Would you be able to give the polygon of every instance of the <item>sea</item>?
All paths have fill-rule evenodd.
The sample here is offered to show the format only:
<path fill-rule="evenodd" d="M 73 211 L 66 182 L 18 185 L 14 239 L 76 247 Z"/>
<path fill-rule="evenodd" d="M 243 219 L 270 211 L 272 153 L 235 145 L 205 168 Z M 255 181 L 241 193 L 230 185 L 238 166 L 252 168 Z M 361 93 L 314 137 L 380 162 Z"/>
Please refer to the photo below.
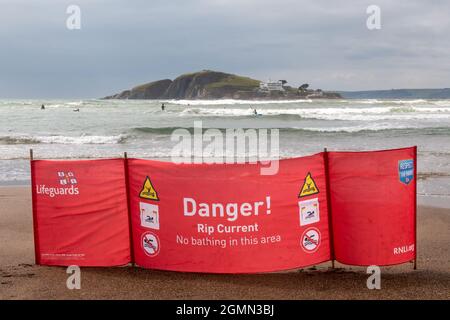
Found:
<path fill-rule="evenodd" d="M 109 100 L 88 99 L 84 100 L 0 100 L 0 185 L 28 185 L 30 180 L 29 150 L 33 148 L 35 159 L 75 159 L 121 157 L 125 151 L 131 157 L 170 160 L 171 151 L 176 143 L 170 138 L 176 128 L 185 128 L 192 132 L 195 122 L 201 122 L 203 128 L 215 128 L 224 131 L 231 128 L 254 129 L 279 129 L 279 157 L 286 158 L 308 155 L 323 151 L 325 147 L 329 150 L 345 150 L 354 151 L 388 149 L 418 145 L 418 199 L 420 204 L 442 207 L 450 207 L 450 100 L 379 100 L 375 99 L 353 100 L 316 100 L 267 101 L 221 100 Z M 43 103 L 46 110 L 40 110 Z M 254 116 L 254 108 L 259 115 Z M 162 102 L 166 108 L 161 110 Z"/>

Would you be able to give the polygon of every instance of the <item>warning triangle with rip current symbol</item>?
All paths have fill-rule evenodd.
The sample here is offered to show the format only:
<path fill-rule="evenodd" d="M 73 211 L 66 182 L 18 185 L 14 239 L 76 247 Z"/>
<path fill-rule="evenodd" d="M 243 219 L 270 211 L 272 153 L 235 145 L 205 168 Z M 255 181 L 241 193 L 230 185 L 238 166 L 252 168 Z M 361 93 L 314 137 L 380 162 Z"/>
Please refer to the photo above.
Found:
<path fill-rule="evenodd" d="M 156 191 L 151 182 L 149 177 L 147 176 L 144 183 L 143 187 L 139 195 L 140 197 L 141 198 L 150 200 L 154 200 L 159 201 L 159 198 Z"/>
<path fill-rule="evenodd" d="M 311 175 L 311 173 L 308 173 L 304 181 L 304 183 L 298 196 L 299 198 L 311 195 L 318 194 L 319 193 L 319 189 L 318 189 L 314 180 Z"/>

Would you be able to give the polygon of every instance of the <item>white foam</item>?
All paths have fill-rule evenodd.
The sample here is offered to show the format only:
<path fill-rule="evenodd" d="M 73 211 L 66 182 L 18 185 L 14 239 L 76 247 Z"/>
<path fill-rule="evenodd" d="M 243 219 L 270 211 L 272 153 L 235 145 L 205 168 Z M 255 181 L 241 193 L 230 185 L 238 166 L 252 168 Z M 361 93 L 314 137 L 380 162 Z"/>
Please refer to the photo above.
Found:
<path fill-rule="evenodd" d="M 243 105 L 247 104 L 252 105 L 281 104 L 298 103 L 310 103 L 314 101 L 310 99 L 292 100 L 245 100 L 229 99 L 221 99 L 219 100 L 168 100 L 162 101 L 165 103 L 179 105 L 192 105 L 197 106 L 197 105 L 201 106 L 210 105 Z"/>
<path fill-rule="evenodd" d="M 419 104 L 428 103 L 429 101 L 422 99 L 401 100 L 393 100 L 381 99 L 383 100 L 375 99 L 352 99 L 344 101 L 346 102 L 364 104 L 415 104 Z"/>
<path fill-rule="evenodd" d="M 446 99 L 448 100 L 442 100 L 434 101 L 430 102 L 438 106 L 446 107 L 450 107 L 450 99 Z"/>
<path fill-rule="evenodd" d="M 370 125 L 349 126 L 343 127 L 329 127 L 325 128 L 321 127 L 310 127 L 298 128 L 305 130 L 319 132 L 333 132 L 354 133 L 364 131 L 377 131 L 397 129 L 408 129 L 412 127 L 408 125 L 397 125 L 386 123 L 375 123 Z"/>
<path fill-rule="evenodd" d="M 339 107 L 313 108 L 309 107 L 295 108 L 272 108 L 268 109 L 263 107 L 257 109 L 258 114 L 267 116 L 288 115 L 298 116 L 305 119 L 336 120 L 355 120 L 359 121 L 390 120 L 426 119 L 433 120 L 450 119 L 450 108 L 440 107 L 436 107 L 390 106 L 384 107 Z M 212 116 L 216 117 L 220 116 L 230 117 L 253 116 L 254 112 L 254 108 L 233 108 L 201 107 L 195 107 L 193 108 L 185 108 L 179 114 L 179 116 L 196 116 L 203 117 Z"/>
<path fill-rule="evenodd" d="M 60 136 L 41 136 L 35 137 L 38 141 L 42 143 L 59 144 L 116 144 L 121 142 L 125 137 L 125 135 L 105 136 L 90 136 L 86 135 L 75 137 L 77 136 L 64 136 L 58 135 Z"/>
<path fill-rule="evenodd" d="M 50 136 L 40 136 L 22 135 L 18 135 L 0 136 L 0 142 L 2 140 L 8 144 L 37 144 L 41 143 L 46 144 L 117 144 L 123 141 L 126 137 L 126 135 L 120 134 L 122 135 L 106 136 L 91 135 L 71 136 L 56 135 Z"/>

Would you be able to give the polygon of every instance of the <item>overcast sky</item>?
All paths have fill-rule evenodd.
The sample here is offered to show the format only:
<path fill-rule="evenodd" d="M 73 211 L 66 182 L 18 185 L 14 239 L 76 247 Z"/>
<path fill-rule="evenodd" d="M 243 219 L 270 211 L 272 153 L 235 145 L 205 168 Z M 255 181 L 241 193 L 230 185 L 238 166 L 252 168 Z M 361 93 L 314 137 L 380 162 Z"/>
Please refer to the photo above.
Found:
<path fill-rule="evenodd" d="M 0 98 L 85 98 L 100 97 L 126 89 L 138 84 L 164 78 L 173 78 L 182 73 L 206 69 L 218 70 L 262 79 L 286 79 L 292 86 L 307 82 L 314 88 L 345 90 L 450 87 L 450 0 L 421 1 L 413 0 L 379 1 L 349 0 L 342 1 L 256 0 L 99 0 L 68 1 L 44 0 L 0 0 Z M 71 3 L 81 7 L 81 30 L 70 30 L 66 28 L 67 8 Z M 371 3 L 381 7 L 381 30 L 368 30 L 366 9 Z"/>

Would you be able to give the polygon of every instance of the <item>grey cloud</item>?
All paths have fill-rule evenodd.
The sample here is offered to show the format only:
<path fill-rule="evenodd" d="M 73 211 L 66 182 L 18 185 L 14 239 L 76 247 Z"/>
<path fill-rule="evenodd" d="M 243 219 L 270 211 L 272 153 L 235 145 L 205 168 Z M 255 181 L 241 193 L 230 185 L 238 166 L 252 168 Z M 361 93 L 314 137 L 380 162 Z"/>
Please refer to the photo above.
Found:
<path fill-rule="evenodd" d="M 381 7 L 382 30 L 370 31 L 366 28 L 366 8 L 374 1 L 305 1 L 285 0 L 281 1 L 253 0 L 128 1 L 110 0 L 92 1 L 8 0 L 1 3 L 0 20 L 3 26 L 0 30 L 0 97 L 99 97 L 124 89 L 136 84 L 161 78 L 172 78 L 181 73 L 207 68 L 242 74 L 262 79 L 286 78 L 293 84 L 308 82 L 314 87 L 347 90 L 402 87 L 448 87 L 450 82 L 450 63 L 447 57 L 450 50 L 450 23 L 447 17 L 450 7 L 448 1 L 375 1 Z M 70 31 L 65 28 L 66 9 L 69 4 L 78 4 L 82 11 L 82 30 Z"/>

